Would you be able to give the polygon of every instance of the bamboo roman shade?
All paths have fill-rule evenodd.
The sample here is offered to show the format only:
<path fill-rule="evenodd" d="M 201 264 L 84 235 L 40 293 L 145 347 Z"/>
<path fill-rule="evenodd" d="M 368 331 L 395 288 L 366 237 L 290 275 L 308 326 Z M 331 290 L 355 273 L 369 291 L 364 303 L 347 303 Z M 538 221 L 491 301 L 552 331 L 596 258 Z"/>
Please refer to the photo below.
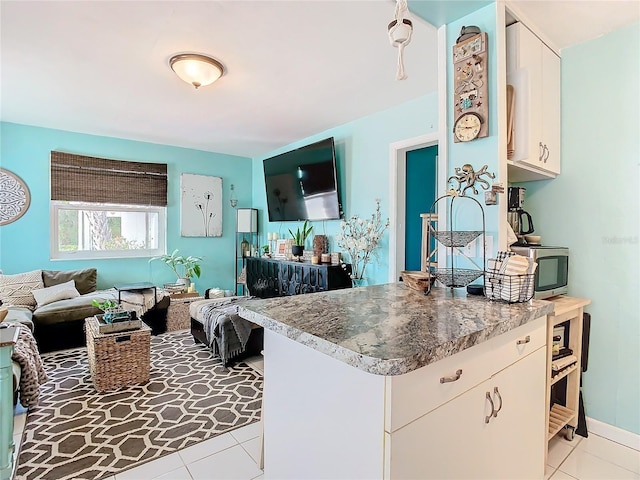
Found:
<path fill-rule="evenodd" d="M 97 203 L 109 203 L 154 206 L 167 206 L 167 164 L 134 162 L 105 159 L 53 151 L 51 151 L 51 200 L 74 201 Z"/>

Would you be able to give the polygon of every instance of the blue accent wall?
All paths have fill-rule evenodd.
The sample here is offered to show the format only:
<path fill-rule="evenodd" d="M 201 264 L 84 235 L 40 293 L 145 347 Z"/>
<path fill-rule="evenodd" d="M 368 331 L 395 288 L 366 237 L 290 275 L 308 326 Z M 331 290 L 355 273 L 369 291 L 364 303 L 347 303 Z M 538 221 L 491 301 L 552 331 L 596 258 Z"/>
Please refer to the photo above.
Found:
<path fill-rule="evenodd" d="M 431 206 L 436 199 L 437 183 L 436 175 L 438 150 L 438 146 L 433 146 L 409 151 L 406 155 L 406 194 L 405 227 L 405 270 L 421 270 L 422 221 L 420 214 L 429 212 Z"/>
<path fill-rule="evenodd" d="M 487 165 L 487 171 L 496 175 L 496 182 L 499 170 L 498 133 L 497 84 L 496 5 L 492 3 L 458 20 L 447 25 L 447 104 L 449 123 L 452 129 L 456 118 L 454 111 L 453 81 L 454 77 L 452 51 L 462 27 L 472 25 L 479 27 L 482 32 L 486 32 L 488 37 L 488 53 L 489 59 L 486 71 L 486 77 L 488 82 L 489 120 L 488 136 L 469 142 L 454 143 L 453 134 L 448 134 L 448 177 L 455 174 L 455 167 L 461 167 L 465 164 L 471 164 L 477 172 L 482 166 Z M 461 208 L 453 220 L 453 229 L 458 230 L 480 230 L 482 226 L 482 214 L 475 203 L 466 201 L 456 202 Z M 486 236 L 492 236 L 497 242 L 499 226 L 499 206 L 484 206 L 484 190 L 478 187 L 478 195 L 474 195 L 468 189 L 465 195 L 475 198 L 482 206 L 486 220 Z M 456 266 L 464 268 L 476 268 L 465 260 L 456 255 Z M 447 187 L 458 187 L 455 181 Z M 491 184 L 492 180 L 482 177 Z"/>
<path fill-rule="evenodd" d="M 640 435 L 640 311 L 638 307 L 640 260 L 640 162 L 640 131 L 638 89 L 640 82 L 640 23 L 628 27 L 562 51 L 562 174 L 555 180 L 523 183 L 527 190 L 526 207 L 533 217 L 544 244 L 568 246 L 570 250 L 569 295 L 591 299 L 592 303 L 584 309 L 592 314 L 588 372 L 583 375 L 583 391 L 586 414 L 590 417 Z"/>
<path fill-rule="evenodd" d="M 13 223 L 0 227 L 0 269 L 9 274 L 39 269 L 63 270 L 96 267 L 98 271 L 98 287 L 107 288 L 118 282 L 150 281 L 158 285 L 175 281 L 174 275 L 169 268 L 160 262 L 148 263 L 148 258 L 50 261 L 50 215 L 49 159 L 52 149 L 103 158 L 149 162 L 168 163 L 167 248 L 169 252 L 177 248 L 182 253 L 206 257 L 202 263 L 202 277 L 194 280 L 199 291 L 212 287 L 233 289 L 235 281 L 234 253 L 235 249 L 235 211 L 229 204 L 230 184 L 235 184 L 235 191 L 241 207 L 251 207 L 252 183 L 251 159 L 190 149 L 36 127 L 0 122 L 0 166 L 15 173 L 25 181 L 31 193 L 31 205 L 25 215 Z M 208 238 L 180 237 L 180 176 L 182 172 L 223 177 L 223 237 Z"/>
<path fill-rule="evenodd" d="M 311 136 L 254 159 L 253 168 L 253 206 L 266 212 L 266 198 L 263 167 L 263 159 L 333 136 L 336 144 L 336 155 L 340 192 L 346 218 L 355 215 L 368 218 L 375 210 L 375 200 L 380 198 L 382 214 L 385 218 L 389 216 L 390 162 L 389 145 L 398 141 L 437 131 L 437 94 L 433 93 Z M 367 265 L 366 274 L 369 284 L 387 283 L 388 279 L 389 235 L 387 230 L 378 249 L 379 261 Z M 266 215 L 260 217 L 261 244 L 266 244 L 266 232 L 279 232 L 280 238 L 289 238 L 288 229 L 295 230 L 300 224 L 296 222 L 268 222 Z M 330 251 L 340 251 L 334 238 L 339 231 L 340 221 L 311 222 L 314 228 L 312 234 L 326 234 L 329 238 Z M 312 246 L 309 238 L 307 248 Z"/>

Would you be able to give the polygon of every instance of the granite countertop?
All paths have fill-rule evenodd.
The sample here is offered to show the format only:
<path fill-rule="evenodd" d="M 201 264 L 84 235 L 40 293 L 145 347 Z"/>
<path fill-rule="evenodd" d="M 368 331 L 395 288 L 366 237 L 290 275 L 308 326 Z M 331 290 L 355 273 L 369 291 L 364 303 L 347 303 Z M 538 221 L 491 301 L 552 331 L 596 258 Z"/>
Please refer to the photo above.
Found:
<path fill-rule="evenodd" d="M 401 283 L 374 286 L 268 299 L 248 299 L 239 302 L 239 314 L 244 318 L 366 372 L 381 375 L 401 375 L 442 359 L 524 324 L 536 318 L 553 312 L 553 303 L 541 300 L 511 304 L 490 301 L 484 297 L 467 295 L 465 291 L 435 288 L 426 296 L 407 287 Z"/>

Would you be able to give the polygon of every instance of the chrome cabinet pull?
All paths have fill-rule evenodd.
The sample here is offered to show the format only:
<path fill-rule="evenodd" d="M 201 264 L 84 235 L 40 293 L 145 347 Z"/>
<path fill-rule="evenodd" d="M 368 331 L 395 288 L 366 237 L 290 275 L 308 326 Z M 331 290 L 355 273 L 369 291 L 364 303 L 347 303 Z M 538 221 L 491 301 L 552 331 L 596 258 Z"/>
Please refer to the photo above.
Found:
<path fill-rule="evenodd" d="M 497 417 L 498 412 L 502 409 L 503 403 L 501 396 L 499 392 L 498 387 L 495 387 L 494 390 L 494 394 L 497 395 L 498 399 L 500 402 L 498 409 L 493 412 L 493 417 Z"/>
<path fill-rule="evenodd" d="M 543 162 L 546 163 L 550 155 L 549 149 L 548 148 L 546 144 L 545 143 L 543 150 Z"/>
<path fill-rule="evenodd" d="M 516 344 L 519 345 L 526 344 L 530 342 L 531 340 L 530 336 L 528 335 L 522 340 L 517 340 Z"/>
<path fill-rule="evenodd" d="M 544 150 L 542 142 L 539 142 L 539 156 L 538 160 L 541 162 L 544 154 Z"/>
<path fill-rule="evenodd" d="M 454 382 L 461 378 L 462 373 L 462 369 L 458 369 L 454 375 L 446 377 L 442 377 L 440 378 L 440 382 L 441 384 L 445 383 Z"/>
<path fill-rule="evenodd" d="M 495 410 L 494 405 L 490 392 L 486 392 L 486 399 L 490 402 L 492 410 L 490 414 L 485 417 L 485 423 L 489 423 L 491 418 L 494 414 Z"/>

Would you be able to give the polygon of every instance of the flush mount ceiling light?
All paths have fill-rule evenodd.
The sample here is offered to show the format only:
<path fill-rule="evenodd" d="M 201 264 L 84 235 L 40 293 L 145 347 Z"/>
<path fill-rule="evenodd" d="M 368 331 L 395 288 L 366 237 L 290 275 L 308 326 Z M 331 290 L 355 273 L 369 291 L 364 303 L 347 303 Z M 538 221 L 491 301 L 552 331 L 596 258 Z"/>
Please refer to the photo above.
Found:
<path fill-rule="evenodd" d="M 202 86 L 210 85 L 223 75 L 224 71 L 224 66 L 216 60 L 205 55 L 188 53 L 190 54 L 181 54 L 175 55 L 169 60 L 169 64 L 173 71 L 184 81 L 192 85 L 197 89 Z"/>

